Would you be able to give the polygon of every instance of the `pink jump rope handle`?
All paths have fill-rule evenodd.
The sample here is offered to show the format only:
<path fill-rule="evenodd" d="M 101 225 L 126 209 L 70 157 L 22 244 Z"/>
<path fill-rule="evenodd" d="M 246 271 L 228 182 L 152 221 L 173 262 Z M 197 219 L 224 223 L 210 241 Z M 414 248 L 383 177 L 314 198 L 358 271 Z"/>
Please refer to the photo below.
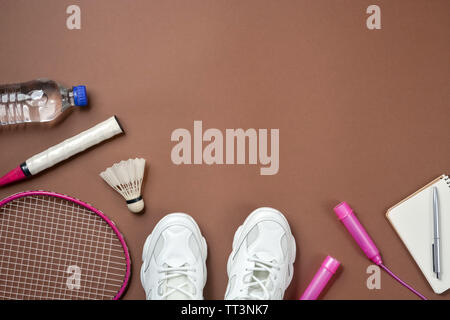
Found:
<path fill-rule="evenodd" d="M 358 220 L 350 207 L 346 202 L 342 202 L 334 208 L 334 210 L 337 216 L 344 225 L 361 248 L 368 258 L 372 261 L 377 265 L 382 264 L 382 260 L 379 251 L 372 240 Z"/>
<path fill-rule="evenodd" d="M 403 281 L 385 266 L 383 264 L 379 251 L 370 237 L 364 228 L 360 223 L 354 214 L 352 209 L 346 202 L 342 202 L 334 208 L 334 210 L 337 216 L 341 221 L 364 252 L 369 259 L 379 266 L 384 270 L 392 277 L 401 284 L 407 288 L 422 299 L 427 301 L 427 298 Z"/>
<path fill-rule="evenodd" d="M 331 256 L 327 256 L 311 282 L 299 300 L 316 300 L 319 296 L 329 281 L 335 273 L 340 266 L 340 262 Z"/>

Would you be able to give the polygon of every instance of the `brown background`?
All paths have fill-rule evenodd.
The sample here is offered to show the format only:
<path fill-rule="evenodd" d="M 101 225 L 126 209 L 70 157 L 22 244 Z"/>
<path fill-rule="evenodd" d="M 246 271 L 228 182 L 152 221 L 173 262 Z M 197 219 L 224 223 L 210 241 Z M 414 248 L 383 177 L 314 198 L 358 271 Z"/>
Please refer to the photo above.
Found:
<path fill-rule="evenodd" d="M 6 172 L 30 156 L 116 114 L 123 124 L 126 135 L 97 147 L 28 181 L 0 189 L 0 198 L 23 190 L 42 189 L 68 194 L 89 202 L 114 219 L 125 236 L 133 257 L 133 276 L 125 299 L 141 299 L 145 296 L 139 280 L 140 258 L 143 242 L 157 222 L 167 213 L 178 211 L 190 213 L 198 222 L 209 245 L 208 280 L 204 293 L 207 299 L 222 299 L 227 283 L 226 264 L 235 230 L 252 210 L 260 206 L 272 206 L 284 212 L 291 224 L 298 248 L 294 278 L 285 298 L 294 299 L 300 296 L 326 254 L 331 254 L 343 262 L 342 271 L 325 295 L 325 299 L 416 299 L 413 295 L 383 274 L 381 290 L 367 290 L 366 285 L 368 261 L 334 216 L 331 208 L 341 200 L 349 201 L 381 250 L 386 264 L 430 298 L 448 298 L 449 294 L 435 295 L 385 218 L 385 212 L 392 205 L 442 173 L 450 171 L 449 125 L 450 71 L 450 0 L 399 1 L 290 1 L 232 0 L 196 1 L 142 0 L 50 1 L 0 0 L 0 83 L 10 83 L 46 77 L 71 85 L 87 84 L 91 106 L 85 110 L 76 110 L 63 121 L 51 126 L 31 126 L 0 129 L 1 171 Z M 170 160 L 171 132 L 178 127 L 193 130 L 193 120 L 203 120 L 203 128 L 280 128 L 280 172 L 274 176 L 259 176 L 259 166 L 174 166 Z M 143 215 L 135 215 L 128 212 L 122 199 L 98 177 L 98 173 L 115 162 L 135 156 L 145 157 L 151 164 L 144 191 L 147 208 Z M 82 30 L 67 31 L 65 9 L 70 4 L 80 4 L 82 12 Z M 366 9 L 371 3 L 380 5 L 382 12 L 382 30 L 370 31 L 366 28 Z"/>

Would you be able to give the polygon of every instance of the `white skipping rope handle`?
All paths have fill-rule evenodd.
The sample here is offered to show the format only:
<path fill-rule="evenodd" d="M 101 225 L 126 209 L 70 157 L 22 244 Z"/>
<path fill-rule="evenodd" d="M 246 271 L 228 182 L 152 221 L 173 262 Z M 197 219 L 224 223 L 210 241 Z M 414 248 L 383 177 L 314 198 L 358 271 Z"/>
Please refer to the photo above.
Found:
<path fill-rule="evenodd" d="M 115 116 L 112 117 L 83 132 L 60 143 L 26 160 L 26 165 L 30 173 L 34 175 L 87 149 L 103 141 L 123 132 L 123 131 Z"/>

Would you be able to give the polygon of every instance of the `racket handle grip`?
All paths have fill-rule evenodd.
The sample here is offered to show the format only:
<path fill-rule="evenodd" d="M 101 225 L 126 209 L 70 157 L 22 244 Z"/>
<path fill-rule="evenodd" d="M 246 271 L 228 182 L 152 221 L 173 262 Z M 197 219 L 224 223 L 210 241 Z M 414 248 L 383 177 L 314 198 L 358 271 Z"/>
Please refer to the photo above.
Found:
<path fill-rule="evenodd" d="M 28 159 L 25 163 L 31 175 L 34 175 L 89 148 L 106 140 L 111 138 L 116 135 L 122 133 L 123 131 L 115 116 L 112 117 L 83 132 L 60 143 Z"/>

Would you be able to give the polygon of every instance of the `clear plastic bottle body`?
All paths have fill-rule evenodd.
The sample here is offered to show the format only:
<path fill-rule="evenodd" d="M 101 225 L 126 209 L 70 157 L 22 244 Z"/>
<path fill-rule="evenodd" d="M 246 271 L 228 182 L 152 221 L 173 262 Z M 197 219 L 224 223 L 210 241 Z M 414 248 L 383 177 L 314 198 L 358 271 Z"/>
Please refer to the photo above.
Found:
<path fill-rule="evenodd" d="M 73 93 L 73 90 L 65 88 L 52 80 L 44 79 L 40 79 L 17 84 L 0 85 L 0 125 L 6 125 L 31 122 L 46 122 L 54 120 L 68 108 L 75 105 Z"/>

